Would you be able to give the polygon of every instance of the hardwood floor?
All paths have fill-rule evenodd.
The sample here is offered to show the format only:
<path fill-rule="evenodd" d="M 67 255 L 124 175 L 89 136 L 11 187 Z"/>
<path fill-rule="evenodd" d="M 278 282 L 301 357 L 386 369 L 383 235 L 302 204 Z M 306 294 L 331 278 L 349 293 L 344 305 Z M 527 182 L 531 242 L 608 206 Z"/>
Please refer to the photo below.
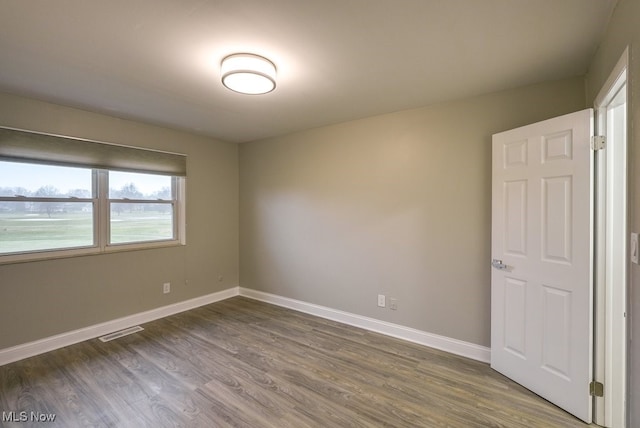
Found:
<path fill-rule="evenodd" d="M 241 297 L 237 297 L 146 324 L 144 331 L 105 343 L 95 339 L 0 367 L 0 426 L 123 427 L 486 427 L 583 427 L 587 425 L 493 371 L 485 364 L 345 325 Z M 31 419 L 44 418 L 49 414 L 55 414 L 55 423 L 41 423 Z"/>

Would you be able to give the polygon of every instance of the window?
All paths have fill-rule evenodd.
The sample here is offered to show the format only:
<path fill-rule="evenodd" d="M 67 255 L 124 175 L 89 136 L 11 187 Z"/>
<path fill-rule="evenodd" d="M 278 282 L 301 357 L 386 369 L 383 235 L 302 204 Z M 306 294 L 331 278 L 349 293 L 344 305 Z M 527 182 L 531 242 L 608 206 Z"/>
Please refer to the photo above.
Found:
<path fill-rule="evenodd" d="M 116 244 L 151 241 L 173 240 L 176 236 L 174 217 L 175 209 L 175 185 L 173 177 L 138 173 L 116 172 L 108 172 L 110 224 L 109 243 Z"/>
<path fill-rule="evenodd" d="M 93 221 L 95 208 L 91 169 L 49 166 L 32 164 L 5 162 L 0 162 L 0 255 L 76 247 L 90 247 L 94 245 Z"/>
<path fill-rule="evenodd" d="M 127 147 L 115 146 L 112 153 L 108 144 L 74 140 L 0 128 L 0 263 L 172 245 L 184 244 L 184 194 L 186 167 L 184 156 Z M 82 162 L 72 159 L 79 142 L 83 145 Z M 55 151 L 54 155 L 37 150 L 42 138 L 49 139 L 45 151 Z M 132 162 L 136 163 L 136 171 L 118 169 L 125 162 L 129 168 Z M 176 156 L 177 162 L 167 162 L 167 155 Z M 90 152 L 99 146 L 97 155 Z M 60 161 L 60 157 L 76 161 Z M 92 162 L 92 156 L 101 163 Z"/>

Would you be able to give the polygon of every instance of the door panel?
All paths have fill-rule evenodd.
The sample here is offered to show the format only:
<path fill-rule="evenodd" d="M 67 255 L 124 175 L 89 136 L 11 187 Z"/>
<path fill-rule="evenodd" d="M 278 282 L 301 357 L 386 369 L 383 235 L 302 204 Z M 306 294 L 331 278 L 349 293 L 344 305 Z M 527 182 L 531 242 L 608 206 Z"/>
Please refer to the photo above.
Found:
<path fill-rule="evenodd" d="M 505 318 L 511 321 L 504 325 L 505 334 L 504 341 L 504 345 L 505 349 L 520 358 L 526 359 L 526 308 L 527 282 L 511 278 L 505 278 Z"/>
<path fill-rule="evenodd" d="M 591 421 L 591 398 L 588 393 L 592 367 L 592 291 L 591 276 L 592 174 L 590 140 L 592 133 L 592 110 L 586 110 L 498 134 L 493 137 L 492 256 L 494 264 L 492 271 L 492 367 L 585 421 Z"/>
<path fill-rule="evenodd" d="M 504 231 L 505 235 L 505 253 L 515 256 L 525 256 L 527 251 L 527 181 L 523 180 L 518 180 L 504 183 L 505 207 L 505 227 Z"/>
<path fill-rule="evenodd" d="M 542 178 L 542 198 L 541 202 L 543 214 L 541 226 L 542 230 L 542 257 L 545 262 L 571 264 L 571 252 L 572 242 L 571 238 L 572 230 L 572 191 L 573 185 L 571 176 L 562 176 L 560 177 Z"/>
<path fill-rule="evenodd" d="M 557 376 L 562 377 L 566 380 L 570 380 L 570 348 L 571 342 L 570 323 L 571 293 L 564 290 L 560 290 L 552 287 L 543 286 L 543 314 L 544 324 L 543 339 L 542 368 Z"/>

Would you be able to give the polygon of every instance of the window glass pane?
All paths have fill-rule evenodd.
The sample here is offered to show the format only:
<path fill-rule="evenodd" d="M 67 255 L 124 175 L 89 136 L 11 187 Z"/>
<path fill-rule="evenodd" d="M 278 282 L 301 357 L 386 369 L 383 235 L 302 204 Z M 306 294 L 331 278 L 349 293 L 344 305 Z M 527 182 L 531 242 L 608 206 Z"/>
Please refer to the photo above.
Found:
<path fill-rule="evenodd" d="M 111 231 L 110 244 L 116 244 L 174 239 L 173 214 L 173 207 L 171 203 L 121 203 L 111 202 L 110 225 Z"/>
<path fill-rule="evenodd" d="M 134 173 L 109 171 L 109 199 L 121 199 L 125 198 L 132 199 L 143 199 L 154 200 L 161 199 L 172 200 L 171 187 L 171 177 L 169 176 L 139 173 Z"/>
<path fill-rule="evenodd" d="M 93 215 L 91 203 L 77 202 L 54 203 L 45 202 L 10 201 L 12 202 L 0 202 L 0 254 L 4 254 L 31 251 L 93 246 Z"/>
<path fill-rule="evenodd" d="M 92 198 L 92 170 L 83 168 L 52 166 L 35 164 L 0 161 L 0 196 L 12 197 L 18 195 L 28 197 L 69 197 Z"/>

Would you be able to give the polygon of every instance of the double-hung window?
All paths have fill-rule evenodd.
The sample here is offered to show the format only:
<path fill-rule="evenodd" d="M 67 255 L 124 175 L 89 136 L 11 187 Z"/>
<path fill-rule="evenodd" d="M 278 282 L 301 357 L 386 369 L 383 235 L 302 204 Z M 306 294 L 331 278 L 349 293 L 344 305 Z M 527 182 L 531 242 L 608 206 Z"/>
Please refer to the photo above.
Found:
<path fill-rule="evenodd" d="M 178 235 L 177 225 L 174 220 L 176 216 L 176 204 L 177 182 L 174 177 L 148 174 L 113 171 L 108 171 L 109 228 L 109 244 L 117 244 L 172 240 Z"/>
<path fill-rule="evenodd" d="M 185 238 L 185 196 L 186 156 L 176 154 L 0 128 L 0 263 L 59 257 L 184 244 Z"/>

